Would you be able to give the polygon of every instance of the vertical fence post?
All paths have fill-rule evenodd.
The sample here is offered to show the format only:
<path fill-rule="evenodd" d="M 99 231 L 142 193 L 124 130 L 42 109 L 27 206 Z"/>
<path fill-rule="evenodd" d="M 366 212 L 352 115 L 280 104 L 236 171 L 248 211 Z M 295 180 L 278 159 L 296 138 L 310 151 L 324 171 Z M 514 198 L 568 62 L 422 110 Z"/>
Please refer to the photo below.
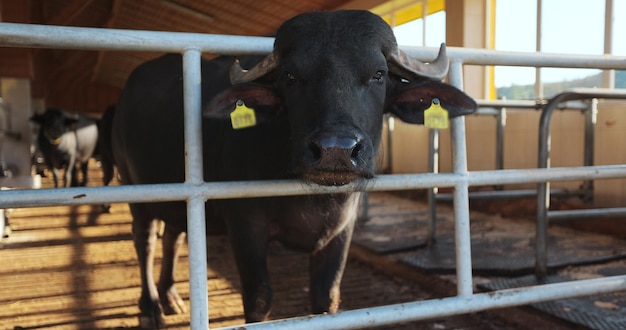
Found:
<path fill-rule="evenodd" d="M 497 109 L 496 122 L 497 120 L 496 127 L 496 170 L 500 170 L 504 169 L 504 140 L 506 123 L 507 111 L 505 107 Z M 503 185 L 497 185 L 493 188 L 496 190 L 503 190 Z"/>
<path fill-rule="evenodd" d="M 594 166 L 594 156 L 595 130 L 597 121 L 598 109 L 598 98 L 593 98 L 588 102 L 588 107 L 584 112 L 585 123 L 584 134 L 584 166 Z M 594 195 L 593 191 L 594 189 L 594 180 L 585 180 L 582 185 L 582 200 L 586 203 L 592 203 Z"/>
<path fill-rule="evenodd" d="M 457 296 L 469 296 L 473 295 L 470 228 L 469 209 L 469 199 L 468 182 L 465 180 L 455 186 L 454 195 L 455 237 L 456 244 L 455 249 L 456 254 Z M 451 134 L 453 157 L 453 169 L 454 173 L 467 177 L 468 173 L 467 166 L 467 159 L 465 133 L 465 120 L 464 115 L 451 119 Z M 462 90 L 463 89 L 462 62 L 458 61 L 452 61 L 449 77 L 450 84 Z"/>
<path fill-rule="evenodd" d="M 547 240 L 548 212 L 550 205 L 550 181 L 537 183 L 537 204 L 536 225 L 535 248 L 535 272 L 537 277 L 545 277 L 547 274 Z M 554 98 L 543 108 L 540 120 L 539 130 L 538 161 L 538 168 L 550 168 L 550 157 L 551 143 L 550 128 L 552 111 L 556 105 Z"/>
<path fill-rule="evenodd" d="M 185 126 L 185 184 L 196 185 L 203 183 L 203 177 L 201 107 L 201 52 L 196 49 L 186 49 L 183 56 L 184 106 L 185 114 L 184 120 Z M 190 299 L 191 329 L 208 329 L 207 266 L 206 237 L 205 210 L 205 202 L 202 196 L 190 196 L 187 201 L 188 241 L 189 249 L 190 285 Z"/>

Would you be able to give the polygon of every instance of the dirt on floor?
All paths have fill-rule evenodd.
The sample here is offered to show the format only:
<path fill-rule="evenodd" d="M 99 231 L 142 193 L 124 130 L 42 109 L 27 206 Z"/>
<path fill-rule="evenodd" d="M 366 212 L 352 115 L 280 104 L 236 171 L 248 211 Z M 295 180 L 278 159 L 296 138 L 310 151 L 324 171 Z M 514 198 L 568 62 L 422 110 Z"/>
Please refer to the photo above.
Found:
<path fill-rule="evenodd" d="M 471 210 L 488 214 L 501 216 L 506 219 L 522 219 L 533 222 L 536 217 L 537 207 L 537 201 L 536 197 L 519 197 L 518 198 L 470 199 L 469 205 Z M 566 227 L 584 231 L 609 235 L 622 239 L 626 239 L 626 218 L 620 217 L 613 218 L 591 219 L 574 219 L 555 224 L 558 226 Z M 580 210 L 593 208 L 592 204 L 584 202 L 578 197 L 574 196 L 567 197 L 559 196 L 553 196 L 550 201 L 550 210 Z M 396 192 L 393 194 L 418 201 L 426 201 L 426 190 L 416 190 L 409 191 Z M 451 193 L 450 189 L 439 189 L 443 193 Z M 471 191 L 485 191 L 484 187 L 477 189 L 471 189 Z M 442 204 L 452 205 L 450 202 L 438 202 Z"/>
<path fill-rule="evenodd" d="M 139 271 L 132 242 L 131 221 L 128 206 L 124 204 L 113 204 L 109 213 L 103 213 L 100 205 L 65 206 L 13 209 L 10 215 L 12 235 L 0 241 L 0 283 L 2 287 L 0 298 L 0 329 L 135 329 L 138 325 Z M 422 273 L 403 263 L 397 262 L 395 255 L 380 254 L 354 244 L 342 283 L 342 309 L 347 310 L 430 299 L 454 295 L 454 282 Z M 244 322 L 240 294 L 240 288 L 229 244 L 225 237 L 213 236 L 208 239 L 208 287 L 210 328 L 238 325 Z M 272 319 L 308 315 L 308 257 L 291 251 L 273 243 L 268 262 L 275 293 Z M 384 327 L 380 329 L 525 329 L 529 328 L 575 329 L 579 328 L 533 311 L 522 309 L 506 309 L 497 311 L 470 314 Z M 188 252 L 185 247 L 181 256 L 177 274 L 177 289 L 185 301 L 189 303 Z M 188 329 L 190 314 L 186 313 L 165 317 L 170 329 Z M 98 166 L 93 162 L 90 167 L 90 185 L 99 185 L 100 173 Z M 50 178 L 44 178 L 44 187 L 50 187 Z M 159 270 L 160 259 L 157 257 L 155 275 Z"/>
<path fill-rule="evenodd" d="M 0 271 L 0 282 L 3 286 L 0 298 L 0 329 L 112 329 L 137 328 L 138 322 L 139 272 L 132 243 L 127 205 L 113 204 L 110 213 L 102 214 L 97 207 L 86 206 L 72 207 L 49 207 L 14 210 L 11 217 L 12 235 L 0 242 L 0 259 L 3 265 Z M 352 309 L 435 298 L 431 293 L 423 289 L 419 283 L 389 275 L 365 263 L 352 258 L 347 267 L 342 286 L 342 309 Z M 211 328 L 244 324 L 239 284 L 229 245 L 225 237 L 209 237 L 208 281 L 209 311 Z M 269 262 L 275 293 L 273 318 L 300 316 L 309 314 L 308 297 L 307 256 L 287 250 L 276 244 L 272 246 Z M 389 329 L 505 329 L 504 323 L 472 315 L 465 315 L 426 322 L 394 326 Z M 188 251 L 185 249 L 181 257 L 177 275 L 179 293 L 188 304 L 189 294 Z M 189 329 L 188 313 L 165 317 L 170 329 Z M 157 259 L 155 273 L 158 273 L 160 259 Z"/>

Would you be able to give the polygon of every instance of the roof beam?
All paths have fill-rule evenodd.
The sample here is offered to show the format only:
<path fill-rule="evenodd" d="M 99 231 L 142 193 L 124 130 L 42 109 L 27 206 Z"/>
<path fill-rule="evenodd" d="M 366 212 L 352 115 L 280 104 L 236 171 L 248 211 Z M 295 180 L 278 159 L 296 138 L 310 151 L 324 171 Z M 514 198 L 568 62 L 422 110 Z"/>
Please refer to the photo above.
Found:
<path fill-rule="evenodd" d="M 161 0 L 161 4 L 167 7 L 172 10 L 177 11 L 186 15 L 193 16 L 202 20 L 205 20 L 209 22 L 213 21 L 215 18 L 208 14 L 204 13 L 192 8 L 186 6 L 177 2 L 170 0 Z"/>
<path fill-rule="evenodd" d="M 113 0 L 113 2 L 110 14 L 103 27 L 106 28 L 113 28 L 117 17 L 121 9 L 124 0 Z M 98 51 L 96 62 L 92 71 L 91 76 L 89 82 L 95 82 L 99 76 L 102 65 L 103 58 L 105 54 L 104 51 Z"/>
<path fill-rule="evenodd" d="M 73 0 L 68 4 L 58 13 L 55 16 L 48 20 L 47 24 L 54 25 L 61 25 L 65 26 L 70 25 L 71 22 L 84 11 L 84 10 L 93 0 Z"/>
<path fill-rule="evenodd" d="M 382 4 L 388 1 L 389 0 L 351 0 L 353 1 L 348 1 L 342 5 L 336 8 L 337 9 L 354 9 L 369 10 Z"/>

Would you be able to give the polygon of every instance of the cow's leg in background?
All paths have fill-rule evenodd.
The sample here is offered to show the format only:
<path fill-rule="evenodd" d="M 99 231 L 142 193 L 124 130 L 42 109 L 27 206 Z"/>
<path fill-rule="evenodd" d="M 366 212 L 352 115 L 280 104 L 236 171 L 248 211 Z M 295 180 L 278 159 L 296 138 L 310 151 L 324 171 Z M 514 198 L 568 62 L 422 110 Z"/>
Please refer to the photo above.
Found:
<path fill-rule="evenodd" d="M 337 312 L 340 302 L 340 285 L 347 258 L 349 248 L 354 226 L 354 221 L 349 221 L 341 231 L 322 248 L 312 253 L 310 257 L 310 270 L 309 274 L 310 286 L 310 300 L 312 313 L 316 314 L 331 313 Z"/>
<path fill-rule="evenodd" d="M 103 173 L 103 186 L 108 186 L 112 180 L 114 175 L 114 166 L 112 162 L 108 161 L 104 161 L 104 157 L 102 163 L 101 161 L 101 166 Z M 110 212 L 111 204 L 107 203 L 103 204 L 102 205 L 102 212 L 104 213 L 108 213 Z"/>
<path fill-rule="evenodd" d="M 77 187 L 79 186 L 78 177 L 78 168 L 76 165 L 72 167 L 71 170 L 72 175 L 71 176 L 71 180 L 70 187 Z M 69 168 L 68 169 L 69 171 Z"/>
<path fill-rule="evenodd" d="M 142 284 L 141 295 L 139 302 L 140 312 L 140 327 L 146 329 L 165 328 L 165 322 L 162 316 L 158 293 L 153 274 L 155 251 L 157 236 L 158 220 L 151 217 L 141 209 L 141 205 L 131 205 L 131 211 L 133 218 L 133 240 L 139 263 Z"/>
<path fill-rule="evenodd" d="M 105 162 L 104 157 L 102 162 L 101 160 L 101 166 L 103 174 L 103 179 L 102 177 L 103 185 L 104 186 L 108 186 L 112 180 L 114 176 L 114 166 L 112 162 L 107 160 Z"/>
<path fill-rule="evenodd" d="M 70 157 L 70 161 L 69 159 L 66 169 L 65 167 L 64 179 L 64 183 L 63 187 L 70 187 L 75 186 L 75 182 L 71 180 L 76 180 L 76 176 L 75 159 L 74 157 Z"/>
<path fill-rule="evenodd" d="M 178 314 L 186 312 L 186 308 L 185 304 L 178 294 L 175 285 L 175 273 L 180 252 L 180 247 L 184 244 L 186 235 L 185 233 L 178 230 L 170 229 L 166 224 L 162 239 L 162 246 L 163 254 L 160 277 L 157 287 L 162 308 L 165 315 Z"/>
<path fill-rule="evenodd" d="M 111 182 L 113 178 L 115 173 L 113 159 L 109 156 L 108 158 L 103 155 L 101 162 L 101 167 L 103 174 L 102 181 L 104 186 L 108 186 Z M 102 213 L 110 213 L 111 204 L 107 203 L 102 204 Z"/>
<path fill-rule="evenodd" d="M 78 163 L 78 168 L 79 166 L 81 173 L 82 171 L 82 176 L 79 184 L 77 184 L 81 187 L 83 187 L 87 186 L 87 180 L 89 180 L 89 174 L 86 174 L 89 172 L 87 168 L 89 164 L 89 160 L 86 160 L 88 161 Z M 78 176 L 76 178 L 78 181 Z"/>
<path fill-rule="evenodd" d="M 54 166 L 48 165 L 48 167 L 51 171 L 53 176 L 54 188 L 58 188 L 59 186 L 59 178 L 60 176 L 59 169 L 55 168 Z"/>

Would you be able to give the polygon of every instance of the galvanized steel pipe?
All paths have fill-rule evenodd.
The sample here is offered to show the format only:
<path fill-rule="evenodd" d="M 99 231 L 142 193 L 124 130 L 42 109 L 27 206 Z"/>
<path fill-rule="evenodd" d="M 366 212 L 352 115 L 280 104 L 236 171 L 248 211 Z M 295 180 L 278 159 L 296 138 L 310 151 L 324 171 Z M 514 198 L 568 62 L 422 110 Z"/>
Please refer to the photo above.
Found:
<path fill-rule="evenodd" d="M 6 46 L 65 49 L 124 51 L 145 51 L 179 53 L 190 47 L 194 48 L 202 52 L 218 54 L 243 55 L 243 54 L 260 55 L 270 53 L 273 47 L 273 38 L 263 37 L 230 36 L 211 34 L 151 31 L 139 30 L 74 27 L 14 23 L 0 23 L 0 44 Z"/>
<path fill-rule="evenodd" d="M 203 183 L 202 126 L 201 87 L 201 52 L 194 48 L 186 48 L 183 54 L 183 85 L 184 111 L 185 185 L 199 185 Z M 205 201 L 201 194 L 189 195 L 186 202 L 188 228 L 187 235 L 189 250 L 190 303 L 195 312 L 191 314 L 191 324 L 200 329 L 208 329 L 207 265 Z"/>
<path fill-rule="evenodd" d="M 315 327 L 328 328 L 331 321 L 334 328 L 359 328 L 452 315 L 483 310 L 621 290 L 626 290 L 626 276 L 620 276 L 498 291 L 481 294 L 472 294 L 471 258 L 469 236 L 468 186 L 585 179 L 626 177 L 626 165 L 467 172 L 464 118 L 452 119 L 452 135 L 454 158 L 453 173 L 393 175 L 384 175 L 375 179 L 339 187 L 324 187 L 292 180 L 241 182 L 202 182 L 202 170 L 199 93 L 199 59 L 202 52 L 233 55 L 270 53 L 274 38 L 231 36 L 204 34 L 49 26 L 30 24 L 0 23 L 0 44 L 4 46 L 96 50 L 174 52 L 184 53 L 186 166 L 186 178 L 184 183 L 109 187 L 86 187 L 32 190 L 8 190 L 0 192 L 0 208 L 128 202 L 152 202 L 186 200 L 190 229 L 190 255 L 192 303 L 191 328 L 206 328 L 208 315 L 206 300 L 206 262 L 204 234 L 204 201 L 208 199 L 241 198 L 260 196 L 316 194 L 364 190 L 373 191 L 418 189 L 433 187 L 455 187 L 455 208 L 458 296 L 437 300 L 432 300 L 343 312 L 338 314 L 284 320 L 271 323 L 249 324 L 245 328 L 308 329 Z M 614 56 L 593 56 L 523 53 L 467 49 L 450 47 L 448 53 L 453 60 L 450 80 L 457 88 L 462 86 L 461 68 L 463 64 L 614 69 L 626 69 L 626 57 Z M 433 60 L 438 49 L 401 47 L 410 55 L 424 61 Z"/>
<path fill-rule="evenodd" d="M 551 147 L 550 134 L 550 127 L 552 115 L 557 105 L 565 101 L 591 99 L 597 98 L 608 99 L 626 99 L 626 90 L 597 88 L 574 88 L 563 92 L 553 97 L 543 109 L 540 119 L 538 149 L 538 168 L 550 168 L 550 151 Z M 537 184 L 537 202 L 535 255 L 536 253 L 535 268 L 536 276 L 545 276 L 547 273 L 547 238 L 548 214 L 550 203 L 550 180 Z"/>
<path fill-rule="evenodd" d="M 469 186 L 466 180 L 461 180 L 454 186 L 454 209 L 455 231 L 456 272 L 457 278 L 457 295 L 464 297 L 471 296 L 473 292 L 471 244 L 470 229 L 469 206 Z M 450 123 L 451 129 L 451 135 L 453 166 L 453 172 L 461 178 L 467 178 L 468 173 L 467 166 L 467 156 L 465 135 L 465 117 L 460 116 L 452 119 Z M 462 63 L 458 61 L 452 61 L 450 66 L 449 83 L 463 91 L 463 80 Z"/>
<path fill-rule="evenodd" d="M 370 180 L 338 187 L 326 187 L 295 180 L 213 182 L 208 182 L 198 185 L 193 185 L 182 183 L 94 187 L 86 187 L 6 190 L 0 191 L 0 208 L 38 207 L 56 205 L 68 205 L 99 204 L 104 202 L 117 203 L 132 203 L 178 201 L 185 200 L 193 196 L 200 195 L 205 199 L 219 199 L 299 195 L 365 191 L 411 190 L 428 188 L 433 186 L 452 187 L 465 181 L 470 186 L 481 186 L 499 184 L 533 183 L 545 181 L 568 181 L 587 178 L 604 179 L 626 177 L 626 164 L 585 167 L 567 167 L 544 169 L 522 169 L 479 171 L 472 171 L 463 176 L 452 173 L 435 173 L 382 175 Z"/>
<path fill-rule="evenodd" d="M 118 50 L 169 52 L 180 52 L 184 49 L 191 46 L 207 53 L 237 55 L 249 54 L 253 55 L 266 54 L 272 51 L 274 38 L 175 32 L 164 32 L 137 30 L 70 27 L 14 23 L 0 23 L 0 42 L 3 46 L 96 50 Z M 464 64 L 483 65 L 582 68 L 613 69 L 622 70 L 626 69 L 626 56 L 596 55 L 580 55 L 501 51 L 480 49 L 472 49 L 456 47 L 447 47 L 448 57 Z M 439 48 L 402 46 L 402 50 L 409 55 L 424 61 L 433 60 L 437 55 Z"/>
<path fill-rule="evenodd" d="M 320 315 L 280 320 L 271 322 L 252 324 L 246 324 L 245 330 L 267 329 L 278 330 L 341 329 L 361 329 L 371 327 L 388 325 L 396 323 L 430 319 L 483 311 L 488 309 L 510 307 L 554 300 L 571 298 L 588 295 L 605 293 L 622 290 L 626 290 L 626 275 L 604 278 L 583 280 L 541 285 L 476 294 L 469 296 L 461 296 L 412 302 L 347 311 L 332 315 Z M 239 330 L 243 327 L 224 327 L 219 330 Z"/>

